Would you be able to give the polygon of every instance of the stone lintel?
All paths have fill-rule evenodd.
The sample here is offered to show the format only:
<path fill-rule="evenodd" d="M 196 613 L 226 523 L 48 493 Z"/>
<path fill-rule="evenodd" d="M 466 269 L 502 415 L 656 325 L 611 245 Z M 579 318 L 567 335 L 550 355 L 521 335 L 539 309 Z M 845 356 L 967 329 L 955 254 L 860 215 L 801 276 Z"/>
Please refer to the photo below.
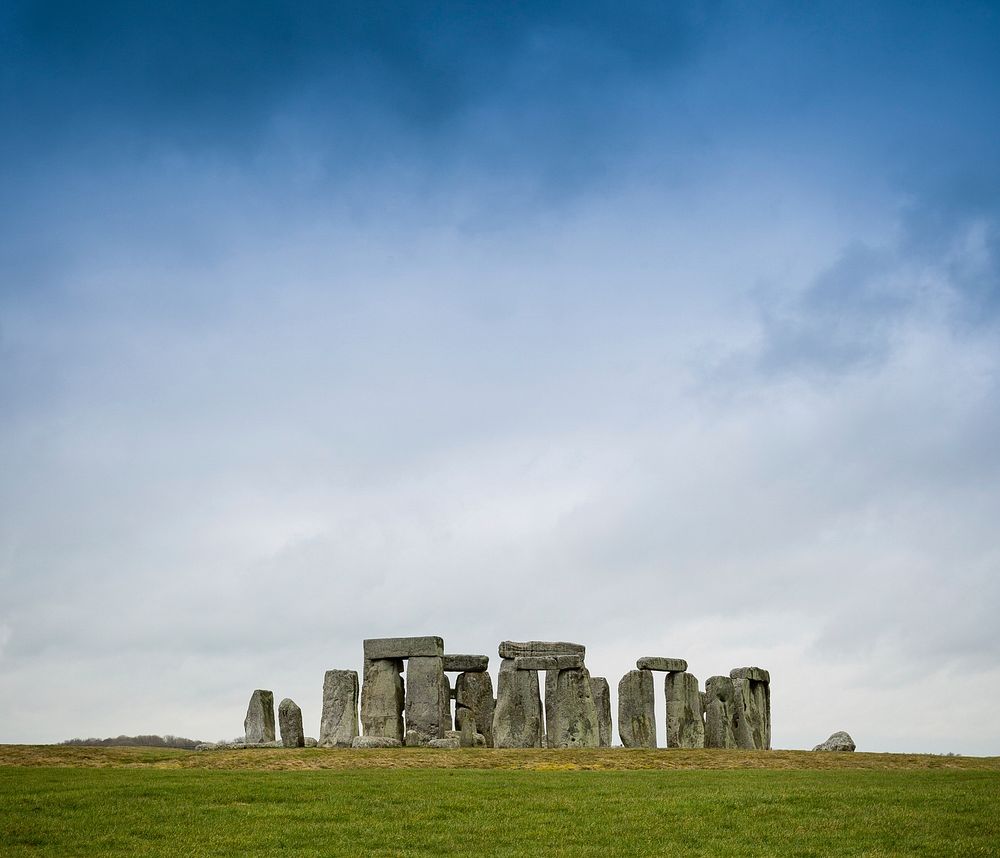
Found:
<path fill-rule="evenodd" d="M 666 672 L 687 672 L 688 664 L 686 659 L 661 657 L 642 657 L 637 660 L 636 665 L 639 670 L 643 669 Z"/>
<path fill-rule="evenodd" d="M 515 669 L 520 670 L 544 670 L 542 671 L 573 669 L 579 669 L 584 667 L 584 657 L 580 654 L 564 654 L 560 655 L 524 656 L 514 658 Z"/>
<path fill-rule="evenodd" d="M 386 659 L 405 659 L 413 657 L 442 657 L 444 653 L 444 645 L 442 637 L 432 636 L 414 637 L 371 639 L 364 640 L 364 657 L 369 660 Z"/>
<path fill-rule="evenodd" d="M 450 654 L 444 655 L 444 665 L 443 670 L 446 672 L 483 672 L 488 669 L 489 659 L 488 655 Z"/>
<path fill-rule="evenodd" d="M 745 667 L 741 668 L 736 668 L 730 671 L 730 677 L 733 681 L 742 680 L 748 680 L 769 683 L 770 679 L 769 673 L 767 670 L 757 667 Z"/>
<path fill-rule="evenodd" d="M 582 658 L 585 654 L 585 646 L 580 644 L 565 642 L 531 641 L 522 642 L 504 641 L 499 644 L 498 652 L 501 659 L 511 659 L 520 657 L 579 654 Z"/>

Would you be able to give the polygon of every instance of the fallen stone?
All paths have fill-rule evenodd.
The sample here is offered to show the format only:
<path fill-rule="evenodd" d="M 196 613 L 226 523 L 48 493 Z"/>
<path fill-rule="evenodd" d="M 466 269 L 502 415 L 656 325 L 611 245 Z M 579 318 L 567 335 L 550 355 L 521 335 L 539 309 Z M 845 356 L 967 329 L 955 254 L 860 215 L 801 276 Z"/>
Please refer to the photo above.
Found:
<path fill-rule="evenodd" d="M 460 740 L 457 738 L 436 738 L 427 741 L 425 747 L 437 749 L 458 749 L 460 746 Z"/>
<path fill-rule="evenodd" d="M 310 737 L 306 737 L 304 741 L 304 746 L 308 748 L 313 748 L 318 747 L 318 742 L 316 738 Z"/>
<path fill-rule="evenodd" d="M 579 654 L 567 654 L 563 655 L 525 656 L 514 658 L 516 670 L 533 670 L 556 671 L 568 669 L 581 669 L 584 665 L 584 657 Z"/>
<path fill-rule="evenodd" d="M 427 737 L 416 730 L 412 730 L 408 729 L 405 733 L 403 744 L 407 747 L 420 747 L 424 745 L 429 741 Z"/>
<path fill-rule="evenodd" d="M 757 667 L 744 667 L 731 670 L 730 677 L 734 682 L 738 680 L 747 679 L 761 682 L 770 683 L 770 678 L 768 670 Z"/>
<path fill-rule="evenodd" d="M 703 748 L 705 743 L 705 728 L 701 713 L 701 702 L 698 681 L 694 675 L 686 672 L 670 672 L 666 674 L 664 687 L 666 700 L 667 748 Z"/>
<path fill-rule="evenodd" d="M 446 723 L 445 712 L 450 712 L 450 695 L 447 691 L 441 656 L 411 656 L 407 662 L 405 694 L 405 716 L 407 732 L 414 730 L 420 733 L 425 741 L 431 739 L 443 737 L 445 729 L 450 729 L 452 725 Z"/>
<path fill-rule="evenodd" d="M 630 671 L 623 676 L 618 687 L 618 725 L 619 735 L 624 747 L 656 748 L 655 707 L 655 692 L 652 672 L 638 669 Z"/>
<path fill-rule="evenodd" d="M 442 638 L 435 636 L 370 639 L 364 640 L 364 657 L 369 660 L 382 659 L 406 659 L 414 657 L 442 657 L 444 653 L 444 644 Z"/>
<path fill-rule="evenodd" d="M 443 669 L 447 672 L 482 672 L 488 670 L 489 658 L 487 655 L 474 655 L 458 654 L 456 655 L 445 655 Z"/>
<path fill-rule="evenodd" d="M 319 743 L 324 747 L 350 747 L 355 736 L 359 735 L 358 716 L 358 700 L 359 684 L 357 672 L 352 670 L 327 670 L 324 677 L 323 698 Z"/>
<path fill-rule="evenodd" d="M 364 681 L 361 693 L 360 713 L 363 733 L 367 736 L 385 737 L 393 739 L 401 743 L 403 738 L 404 683 L 401 674 L 403 663 L 398 659 L 366 660 L 364 668 Z"/>
<path fill-rule="evenodd" d="M 245 747 L 250 748 L 274 748 L 293 747 L 284 745 L 283 741 L 279 739 L 273 741 L 255 744 L 246 744 Z"/>
<path fill-rule="evenodd" d="M 295 747 L 304 747 L 304 735 L 301 708 L 290 699 L 286 698 L 281 701 L 278 710 L 278 716 L 281 738 L 281 745 L 286 748 Z"/>
<path fill-rule="evenodd" d="M 499 644 L 498 652 L 501 659 L 513 659 L 518 657 L 573 654 L 585 655 L 585 646 L 576 643 L 562 642 L 529 641 L 524 642 L 504 641 Z"/>
<path fill-rule="evenodd" d="M 839 731 L 834 733 L 824 742 L 816 746 L 811 750 L 815 751 L 855 752 L 856 748 L 855 742 L 847 732 Z"/>
<path fill-rule="evenodd" d="M 467 711 L 474 720 L 477 731 L 484 735 L 488 747 L 493 747 L 494 742 L 492 728 L 494 717 L 495 703 L 492 680 L 488 672 L 466 672 L 458 675 L 455 682 L 456 716 L 456 726 L 461 727 L 462 712 Z"/>
<path fill-rule="evenodd" d="M 712 676 L 706 682 L 706 690 L 704 694 L 705 708 L 705 748 L 737 748 L 736 731 L 735 698 L 734 682 L 727 676 Z"/>
<path fill-rule="evenodd" d="M 245 733 L 245 739 L 247 743 L 258 743 L 275 740 L 275 720 L 273 692 L 259 689 L 254 691 L 251 697 L 244 723 Z"/>
<path fill-rule="evenodd" d="M 516 671 L 513 658 L 502 659 L 498 676 L 497 697 L 492 724 L 493 742 L 496 748 L 542 748 L 543 728 L 543 718 L 537 671 Z"/>
<path fill-rule="evenodd" d="M 688 664 L 685 659 L 660 657 L 643 657 L 636 660 L 637 669 L 642 669 L 665 672 L 683 672 L 687 671 Z"/>
<path fill-rule="evenodd" d="M 593 698 L 590 673 L 586 668 L 560 670 L 557 675 L 557 694 L 554 708 L 555 748 L 595 748 L 600 746 L 600 739 L 597 710 Z M 553 728 L 548 726 L 549 736 L 553 734 Z"/>
<path fill-rule="evenodd" d="M 591 677 L 592 695 L 597 714 L 599 741 L 600 747 L 610 747 L 612 740 L 612 723 L 610 693 L 609 685 L 605 677 Z"/>
<path fill-rule="evenodd" d="M 382 736 L 365 735 L 353 738 L 351 747 L 358 749 L 385 748 L 397 748 L 403 745 L 398 739 Z"/>

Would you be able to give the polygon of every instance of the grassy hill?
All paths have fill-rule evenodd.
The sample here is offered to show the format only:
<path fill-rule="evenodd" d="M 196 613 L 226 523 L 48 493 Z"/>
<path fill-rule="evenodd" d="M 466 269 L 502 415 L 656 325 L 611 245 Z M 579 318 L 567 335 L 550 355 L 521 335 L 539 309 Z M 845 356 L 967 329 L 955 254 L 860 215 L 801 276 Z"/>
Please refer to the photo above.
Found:
<path fill-rule="evenodd" d="M 282 853 L 296 855 L 997 855 L 1000 842 L 1000 759 L 912 755 L 816 754 L 805 752 L 642 751 L 618 749 L 583 751 L 420 751 L 255 750 L 199 753 L 160 749 L 0 746 L 0 844 L 4 855 L 234 855 Z"/>

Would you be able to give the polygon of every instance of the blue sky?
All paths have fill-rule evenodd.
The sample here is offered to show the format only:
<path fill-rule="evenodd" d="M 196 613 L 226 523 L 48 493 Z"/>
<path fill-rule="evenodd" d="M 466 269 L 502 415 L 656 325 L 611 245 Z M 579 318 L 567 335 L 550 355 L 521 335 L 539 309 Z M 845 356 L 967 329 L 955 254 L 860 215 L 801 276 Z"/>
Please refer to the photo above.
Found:
<path fill-rule="evenodd" d="M 807 747 L 844 728 L 866 749 L 1000 754 L 992 717 L 998 698 L 1000 402 L 1000 8 L 995 4 L 441 3 L 10 4 L 0 14 L 0 614 L 0 741 L 49 741 L 81 734 L 168 732 L 212 739 L 236 734 L 253 687 L 296 699 L 316 722 L 324 669 L 360 667 L 363 636 L 441 633 L 452 651 L 494 652 L 499 639 L 549 637 L 587 642 L 590 671 L 616 681 L 639 655 L 685 656 L 700 679 L 749 663 L 772 669 L 777 746 Z"/>

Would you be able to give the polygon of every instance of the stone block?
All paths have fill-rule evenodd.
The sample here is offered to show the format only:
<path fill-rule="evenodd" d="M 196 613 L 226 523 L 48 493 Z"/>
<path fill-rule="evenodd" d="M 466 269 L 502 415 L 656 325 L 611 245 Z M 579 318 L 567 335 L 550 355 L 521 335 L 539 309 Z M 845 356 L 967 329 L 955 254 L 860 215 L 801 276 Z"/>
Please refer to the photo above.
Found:
<path fill-rule="evenodd" d="M 364 735 L 391 738 L 401 743 L 404 735 L 403 719 L 404 699 L 404 685 L 402 676 L 403 662 L 397 659 L 366 660 L 364 668 L 364 680 L 361 692 L 361 724 Z"/>
<path fill-rule="evenodd" d="M 324 677 L 323 698 L 319 743 L 324 747 L 351 747 L 354 737 L 359 735 L 358 713 L 359 681 L 357 672 L 352 670 L 327 670 Z"/>
<path fill-rule="evenodd" d="M 487 655 L 474 655 L 460 654 L 450 655 L 446 654 L 444 657 L 444 664 L 443 669 L 447 672 L 482 672 L 488 670 L 489 658 Z"/>
<path fill-rule="evenodd" d="M 759 668 L 739 668 L 730 672 L 734 687 L 735 734 L 738 747 L 746 749 L 769 750 L 771 746 L 770 697 L 769 673 Z M 754 677 L 768 677 L 763 679 Z"/>
<path fill-rule="evenodd" d="M 364 657 L 369 660 L 384 659 L 406 659 L 414 657 L 442 657 L 444 653 L 444 643 L 442 637 L 432 636 L 414 637 L 371 639 L 364 640 Z"/>
<path fill-rule="evenodd" d="M 585 656 L 585 646 L 580 644 L 565 642 L 529 641 L 524 642 L 504 641 L 499 644 L 498 652 L 501 659 L 513 659 L 517 657 L 574 654 Z"/>
<path fill-rule="evenodd" d="M 701 713 L 701 700 L 697 677 L 687 672 L 671 672 L 666 674 L 664 686 L 666 700 L 667 748 L 703 748 L 705 740 L 705 728 Z"/>
<path fill-rule="evenodd" d="M 487 746 L 493 747 L 493 725 L 495 705 L 491 675 L 486 672 L 464 672 L 456 678 L 455 689 L 456 708 L 455 712 L 456 726 L 461 728 L 461 720 L 467 715 L 474 720 L 476 730 L 485 736 Z"/>
<path fill-rule="evenodd" d="M 712 676 L 706 682 L 706 690 L 704 694 L 705 708 L 705 748 L 737 748 L 736 734 L 735 691 L 733 682 L 729 676 Z"/>
<path fill-rule="evenodd" d="M 402 746 L 401 740 L 392 737 L 369 735 L 358 736 L 353 739 L 351 747 L 357 749 L 390 748 L 398 748 Z"/>
<path fill-rule="evenodd" d="M 636 669 L 625 674 L 619 684 L 618 691 L 618 723 L 619 735 L 624 747 L 656 748 L 655 707 L 655 693 L 652 671 Z"/>
<path fill-rule="evenodd" d="M 254 691 L 251 697 L 244 723 L 246 743 L 256 744 L 275 740 L 275 719 L 273 691 L 259 689 Z"/>
<path fill-rule="evenodd" d="M 599 746 L 604 747 L 610 747 L 612 740 L 612 720 L 609 683 L 605 677 L 591 677 L 592 694 L 597 713 L 599 738 Z"/>
<path fill-rule="evenodd" d="M 557 674 L 556 695 L 553 708 L 554 724 L 547 726 L 550 747 L 563 748 L 599 748 L 600 740 L 597 711 L 593 698 L 590 673 L 586 668 L 561 669 Z"/>
<path fill-rule="evenodd" d="M 770 683 L 769 671 L 758 667 L 743 667 L 741 668 L 736 668 L 730 671 L 730 678 L 734 681 L 747 679 L 759 682 Z"/>
<path fill-rule="evenodd" d="M 637 669 L 643 669 L 655 671 L 670 672 L 687 672 L 688 664 L 685 659 L 660 657 L 643 657 L 637 660 Z"/>
<path fill-rule="evenodd" d="M 282 746 L 288 748 L 299 748 L 305 746 L 305 740 L 301 708 L 290 699 L 286 698 L 281 701 L 278 710 L 278 717 Z"/>
<path fill-rule="evenodd" d="M 502 659 L 498 677 L 497 697 L 492 726 L 494 746 L 498 748 L 542 748 L 543 728 L 543 718 L 537 671 L 516 671 L 513 658 Z"/>
<path fill-rule="evenodd" d="M 411 656 L 407 662 L 405 690 L 405 719 L 407 731 L 415 730 L 426 740 L 443 737 L 445 729 L 451 729 L 451 724 L 446 724 L 445 712 L 450 713 L 450 697 L 443 671 L 443 657 Z"/>
<path fill-rule="evenodd" d="M 514 661 L 516 670 L 533 670 L 556 671 L 570 669 L 580 669 L 584 667 L 584 657 L 579 654 L 566 654 L 562 655 L 530 656 L 515 657 Z"/>

